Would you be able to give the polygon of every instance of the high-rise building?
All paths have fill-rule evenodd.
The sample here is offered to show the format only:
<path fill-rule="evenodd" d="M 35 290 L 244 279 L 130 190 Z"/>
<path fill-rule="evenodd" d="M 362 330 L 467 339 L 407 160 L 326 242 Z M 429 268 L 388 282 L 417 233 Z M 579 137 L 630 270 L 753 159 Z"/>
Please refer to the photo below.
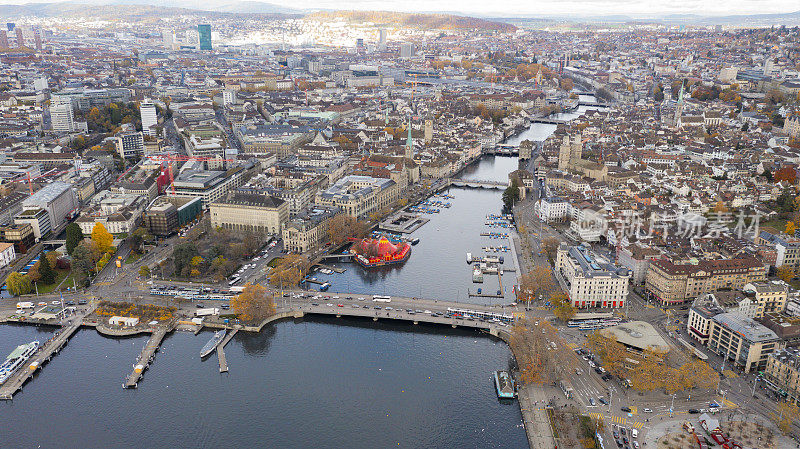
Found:
<path fill-rule="evenodd" d="M 402 43 L 400 47 L 400 57 L 403 58 L 409 58 L 413 57 L 415 52 L 415 48 L 413 43 Z"/>
<path fill-rule="evenodd" d="M 174 49 L 174 45 L 176 40 L 175 37 L 175 32 L 172 30 L 162 30 L 162 38 L 163 44 L 166 49 Z"/>
<path fill-rule="evenodd" d="M 16 38 L 17 42 L 17 46 L 18 48 L 27 46 L 26 45 L 25 38 L 23 32 L 23 28 L 21 27 L 15 27 Z"/>
<path fill-rule="evenodd" d="M 51 105 L 49 109 L 51 118 L 51 126 L 53 131 L 58 132 L 72 132 L 76 129 L 73 110 L 71 102 L 66 102 L 59 104 Z"/>
<path fill-rule="evenodd" d="M 0 30 L 0 48 L 6 49 L 10 48 L 8 40 L 7 32 L 4 30 Z"/>
<path fill-rule="evenodd" d="M 199 50 L 212 50 L 211 28 L 209 24 L 199 24 L 197 27 L 199 38 Z"/>
<path fill-rule="evenodd" d="M 144 146 L 143 133 L 139 132 L 132 133 L 129 133 L 118 136 L 114 142 L 118 153 L 123 158 L 130 158 L 140 156 L 144 153 Z"/>
<path fill-rule="evenodd" d="M 236 92 L 233 90 L 228 89 L 230 90 L 225 90 L 222 92 L 223 100 L 223 106 L 227 106 L 235 104 L 236 100 Z"/>
<path fill-rule="evenodd" d="M 385 28 L 381 28 L 380 30 L 379 28 L 378 50 L 381 51 L 385 51 L 387 47 L 387 31 Z"/>
<path fill-rule="evenodd" d="M 140 104 L 140 111 L 143 134 L 150 136 L 156 136 L 156 131 L 155 127 L 158 122 L 155 104 L 150 100 L 143 100 Z"/>
<path fill-rule="evenodd" d="M 764 65 L 763 74 L 766 76 L 772 76 L 774 71 L 775 71 L 775 62 L 773 57 L 769 57 L 765 60 Z"/>

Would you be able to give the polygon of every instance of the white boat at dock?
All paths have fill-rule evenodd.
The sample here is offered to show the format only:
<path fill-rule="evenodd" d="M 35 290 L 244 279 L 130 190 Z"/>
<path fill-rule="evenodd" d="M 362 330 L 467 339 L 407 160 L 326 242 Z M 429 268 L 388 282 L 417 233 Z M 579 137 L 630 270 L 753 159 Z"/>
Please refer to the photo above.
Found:
<path fill-rule="evenodd" d="M 201 350 L 201 358 L 207 356 L 213 352 L 226 335 L 226 330 L 224 329 L 214 333 L 214 335 L 204 346 Z"/>
<path fill-rule="evenodd" d="M 475 267 L 473 271 L 472 277 L 472 281 L 475 283 L 482 283 L 484 279 L 483 278 L 483 273 L 480 267 Z"/>
<path fill-rule="evenodd" d="M 27 344 L 20 345 L 12 351 L 5 361 L 0 367 L 0 384 L 2 384 L 16 372 L 39 348 L 39 341 L 33 341 Z"/>

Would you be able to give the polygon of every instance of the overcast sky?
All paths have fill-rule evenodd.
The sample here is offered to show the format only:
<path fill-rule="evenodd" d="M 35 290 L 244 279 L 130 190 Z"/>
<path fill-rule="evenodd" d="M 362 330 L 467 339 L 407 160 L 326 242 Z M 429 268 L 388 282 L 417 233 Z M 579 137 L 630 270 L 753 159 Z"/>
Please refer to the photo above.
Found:
<path fill-rule="evenodd" d="M 800 0 L 720 0 L 716 1 L 700 0 L 548 0 L 503 0 L 497 1 L 475 0 L 406 0 L 402 2 L 393 2 L 382 0 L 307 0 L 303 6 L 336 9 L 364 9 L 416 11 L 441 11 L 488 14 L 522 15 L 556 14 L 583 15 L 635 14 L 693 14 L 724 15 L 770 13 L 787 13 L 800 10 Z"/>
<path fill-rule="evenodd" d="M 501 0 L 497 1 L 475 0 L 406 0 L 402 1 L 378 0 L 306 0 L 302 2 L 286 2 L 282 0 L 264 0 L 264 2 L 291 8 L 306 9 L 335 9 L 380 10 L 418 12 L 450 12 L 479 15 L 502 16 L 526 15 L 602 15 L 623 14 L 638 15 L 673 14 L 728 15 L 770 13 L 786 13 L 800 11 L 800 0 L 603 0 Z M 127 3 L 142 3 L 210 9 L 208 5 L 217 5 L 237 2 L 237 0 L 132 0 Z M 55 2 L 59 0 L 0 0 L 0 4 L 21 4 L 33 2 Z M 126 3 L 126 0 L 71 0 L 75 3 Z M 261 0 L 247 0 L 256 2 Z"/>

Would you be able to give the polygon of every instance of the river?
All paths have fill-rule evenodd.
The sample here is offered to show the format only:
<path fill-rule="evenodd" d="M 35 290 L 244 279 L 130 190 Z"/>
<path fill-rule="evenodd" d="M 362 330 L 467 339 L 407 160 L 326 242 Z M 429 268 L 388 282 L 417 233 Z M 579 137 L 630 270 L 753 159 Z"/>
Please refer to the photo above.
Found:
<path fill-rule="evenodd" d="M 471 266 L 466 263 L 466 253 L 483 254 L 482 247 L 490 245 L 494 246 L 509 245 L 508 240 L 480 236 L 481 232 L 502 230 L 498 228 L 486 228 L 485 223 L 486 214 L 500 214 L 502 209 L 501 190 L 451 188 L 446 192 L 455 197 L 447 201 L 453 205 L 449 208 L 442 208 L 440 213 L 425 215 L 430 221 L 408 236 L 419 238 L 420 242 L 413 247 L 410 258 L 403 264 L 371 269 L 365 269 L 354 263 L 334 264 L 347 270 L 343 273 L 327 275 L 315 274 L 317 278 L 329 281 L 332 285 L 330 291 L 422 297 L 431 299 L 485 303 L 513 303 L 513 286 L 516 282 L 516 272 L 505 272 L 502 277 L 502 290 L 505 298 L 468 298 L 468 290 L 475 293 L 479 287 L 482 291 L 496 293 L 501 287 L 497 275 L 485 275 L 483 284 L 473 284 Z M 470 179 L 495 180 L 507 179 L 507 174 L 517 168 L 517 158 L 486 156 L 463 171 L 462 177 Z M 510 252 L 500 254 L 508 259 L 505 266 L 514 267 Z"/>
<path fill-rule="evenodd" d="M 215 356 L 201 362 L 198 352 L 211 335 L 177 332 L 168 336 L 136 391 L 120 388 L 147 337 L 107 338 L 90 329 L 81 330 L 12 400 L 0 404 L 4 430 L 1 447 L 145 447 L 149 448 L 202 447 L 372 448 L 383 447 L 467 448 L 528 448 L 518 403 L 498 400 L 490 380 L 491 371 L 508 368 L 511 353 L 503 342 L 472 331 L 429 326 L 339 318 L 308 318 L 298 321 L 283 321 L 267 327 L 259 334 L 238 333 L 225 349 L 231 372 L 220 375 Z M 431 221 L 412 235 L 421 239 L 405 265 L 370 272 L 348 263 L 344 274 L 331 276 L 333 290 L 469 301 L 466 288 L 475 289 L 464 253 L 481 253 L 480 246 L 493 243 L 481 236 L 486 214 L 501 212 L 500 191 L 452 188 L 452 207 L 430 216 Z M 2 324 L 0 328 L 0 356 L 31 340 L 47 341 L 54 328 Z M 517 166 L 517 158 L 485 157 L 462 173 L 463 178 L 504 180 Z M 555 127 L 538 124 L 514 139 L 545 138 Z M 503 275 L 504 302 L 510 300 L 515 273 Z M 499 288 L 497 277 L 487 276 L 482 288 L 489 291 Z"/>

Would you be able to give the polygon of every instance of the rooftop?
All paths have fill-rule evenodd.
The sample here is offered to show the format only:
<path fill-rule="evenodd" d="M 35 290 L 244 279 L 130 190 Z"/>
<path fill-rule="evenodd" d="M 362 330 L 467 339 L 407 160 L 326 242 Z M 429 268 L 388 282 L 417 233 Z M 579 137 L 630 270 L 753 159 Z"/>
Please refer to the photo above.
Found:
<path fill-rule="evenodd" d="M 284 201 L 276 197 L 254 193 L 234 193 L 228 195 L 226 198 L 218 200 L 213 204 L 221 204 L 253 207 L 270 208 L 276 208 L 282 205 Z"/>
<path fill-rule="evenodd" d="M 742 337 L 752 342 L 765 342 L 779 339 L 778 336 L 772 330 L 750 318 L 745 317 L 735 312 L 717 314 L 712 319 L 719 324 L 738 334 Z"/>
<path fill-rule="evenodd" d="M 583 276 L 587 277 L 604 276 L 621 277 L 629 275 L 629 270 L 623 267 L 619 267 L 611 263 L 604 259 L 600 258 L 588 248 L 582 245 L 568 247 L 567 252 L 569 257 L 579 265 Z M 566 244 L 562 244 L 561 250 L 566 249 Z"/>
<path fill-rule="evenodd" d="M 619 343 L 631 347 L 641 350 L 650 349 L 662 353 L 666 353 L 670 350 L 670 346 L 660 335 L 652 325 L 643 321 L 632 321 L 626 323 L 600 330 L 600 333 L 613 335 Z"/>

